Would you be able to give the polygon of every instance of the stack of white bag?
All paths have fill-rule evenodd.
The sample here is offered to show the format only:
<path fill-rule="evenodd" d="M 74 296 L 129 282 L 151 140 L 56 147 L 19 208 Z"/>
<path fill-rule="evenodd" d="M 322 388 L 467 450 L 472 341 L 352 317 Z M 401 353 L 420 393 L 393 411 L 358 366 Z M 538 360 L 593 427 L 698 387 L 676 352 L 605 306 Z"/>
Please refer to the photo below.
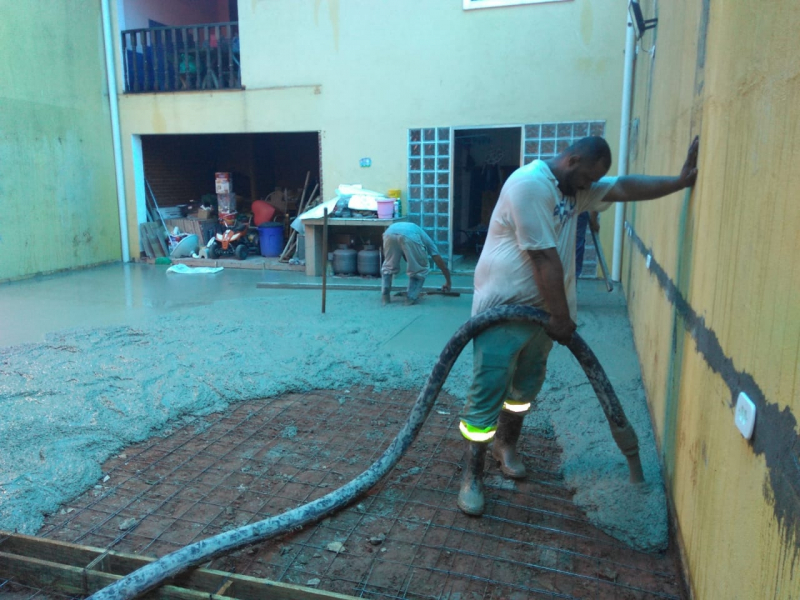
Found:
<path fill-rule="evenodd" d="M 304 232 L 301 220 L 321 218 L 324 216 L 324 209 L 328 208 L 328 214 L 332 216 L 338 206 L 340 208 L 346 200 L 346 208 L 357 211 L 372 211 L 377 213 L 378 207 L 377 200 L 387 198 L 386 194 L 365 189 L 359 184 L 341 184 L 336 190 L 336 197 L 310 209 L 299 216 L 292 222 L 291 227 L 300 234 Z"/>

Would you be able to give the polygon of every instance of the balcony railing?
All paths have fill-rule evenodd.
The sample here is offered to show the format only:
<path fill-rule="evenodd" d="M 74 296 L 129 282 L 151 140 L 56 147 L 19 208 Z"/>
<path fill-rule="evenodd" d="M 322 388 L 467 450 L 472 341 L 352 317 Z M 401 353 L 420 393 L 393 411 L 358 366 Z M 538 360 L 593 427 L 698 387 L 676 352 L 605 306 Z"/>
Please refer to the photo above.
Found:
<path fill-rule="evenodd" d="M 125 65 L 125 93 L 166 92 L 224 89 L 241 89 L 241 79 L 238 22 L 229 22 L 177 27 L 160 27 L 122 31 L 123 60 Z"/>

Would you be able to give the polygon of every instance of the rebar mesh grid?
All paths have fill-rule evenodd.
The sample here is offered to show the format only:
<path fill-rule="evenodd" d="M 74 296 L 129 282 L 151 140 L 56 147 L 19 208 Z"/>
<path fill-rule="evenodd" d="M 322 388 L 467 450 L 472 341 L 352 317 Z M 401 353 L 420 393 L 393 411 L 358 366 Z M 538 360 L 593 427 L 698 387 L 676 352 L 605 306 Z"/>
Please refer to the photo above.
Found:
<path fill-rule="evenodd" d="M 483 598 L 681 599 L 685 597 L 674 549 L 658 556 L 635 551 L 594 528 L 575 504 L 558 471 L 559 449 L 554 441 L 541 433 L 525 429 L 520 445 L 529 474 L 524 481 L 505 480 L 487 455 L 487 511 L 481 519 L 464 516 L 455 505 L 465 445 L 456 425 L 460 402 L 443 394 L 411 448 L 392 472 L 355 505 L 302 530 L 210 562 L 206 567 L 365 598 L 461 600 Z M 392 440 L 416 396 L 415 392 L 377 391 L 368 388 L 293 394 L 234 405 L 227 412 L 199 418 L 128 449 L 104 465 L 105 474 L 95 487 L 48 518 L 39 535 L 64 541 L 148 556 L 161 556 L 194 541 L 280 513 L 331 492 L 366 469 Z"/>

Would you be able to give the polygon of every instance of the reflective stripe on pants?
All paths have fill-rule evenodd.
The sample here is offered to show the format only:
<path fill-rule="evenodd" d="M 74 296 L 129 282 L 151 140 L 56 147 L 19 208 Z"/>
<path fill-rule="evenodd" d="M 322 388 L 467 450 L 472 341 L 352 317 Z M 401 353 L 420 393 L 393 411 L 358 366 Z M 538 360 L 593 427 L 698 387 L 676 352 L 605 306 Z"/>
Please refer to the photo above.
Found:
<path fill-rule="evenodd" d="M 508 399 L 503 403 L 503 409 L 509 412 L 517 414 L 526 413 L 530 410 L 531 406 L 531 402 L 521 402 Z"/>
<path fill-rule="evenodd" d="M 472 426 L 461 420 L 459 427 L 462 434 L 467 440 L 474 442 L 488 442 L 495 436 L 496 430 L 496 425 L 484 428 L 479 428 Z"/>

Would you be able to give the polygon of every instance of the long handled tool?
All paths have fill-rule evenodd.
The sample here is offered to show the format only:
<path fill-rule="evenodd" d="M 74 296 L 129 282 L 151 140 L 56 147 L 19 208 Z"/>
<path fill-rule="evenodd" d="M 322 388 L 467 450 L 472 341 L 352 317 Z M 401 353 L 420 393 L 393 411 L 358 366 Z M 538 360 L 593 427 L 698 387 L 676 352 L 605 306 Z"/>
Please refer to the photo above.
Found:
<path fill-rule="evenodd" d="M 420 292 L 421 294 L 432 295 L 440 295 L 450 297 L 460 297 L 461 294 L 458 292 L 448 291 L 444 291 L 440 289 L 432 288 L 423 288 Z M 395 292 L 395 296 L 406 296 L 408 292 L 404 291 L 398 291 L 400 292 Z"/>
<path fill-rule="evenodd" d="M 324 208 L 322 240 L 322 308 L 321 312 L 324 314 L 326 310 L 327 272 L 328 244 L 328 208 Z"/>
<path fill-rule="evenodd" d="M 589 227 L 596 250 L 602 273 L 606 283 L 607 291 L 609 292 L 613 291 L 613 284 L 609 278 L 606 260 L 596 232 L 590 227 Z"/>

